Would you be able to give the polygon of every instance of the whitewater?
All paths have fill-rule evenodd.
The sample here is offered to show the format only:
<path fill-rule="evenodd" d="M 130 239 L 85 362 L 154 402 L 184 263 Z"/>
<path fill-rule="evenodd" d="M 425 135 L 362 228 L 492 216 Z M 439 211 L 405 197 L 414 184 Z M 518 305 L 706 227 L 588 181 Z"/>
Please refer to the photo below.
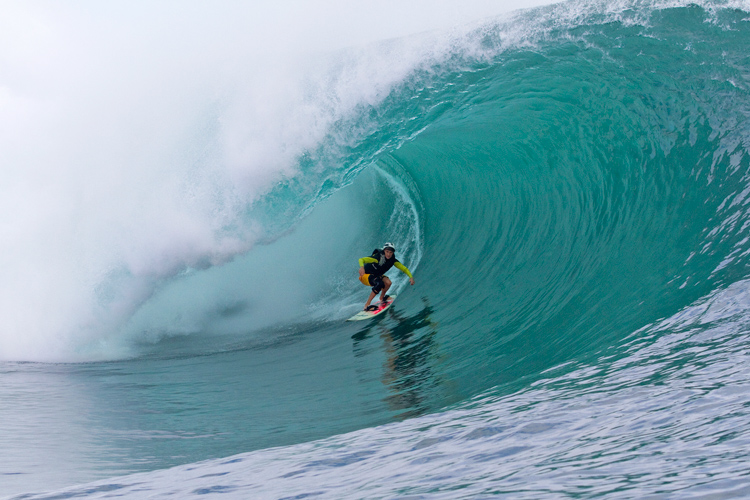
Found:
<path fill-rule="evenodd" d="M 17 499 L 210 497 L 235 498 L 750 498 L 750 3 L 745 1 L 491 2 L 382 2 L 376 5 L 288 0 L 271 5 L 177 2 L 79 3 L 0 1 L 0 498 Z M 344 322 L 364 305 L 368 292 L 357 280 L 357 260 L 391 240 L 417 282 L 391 272 L 398 299 L 388 313 L 363 325 Z"/>

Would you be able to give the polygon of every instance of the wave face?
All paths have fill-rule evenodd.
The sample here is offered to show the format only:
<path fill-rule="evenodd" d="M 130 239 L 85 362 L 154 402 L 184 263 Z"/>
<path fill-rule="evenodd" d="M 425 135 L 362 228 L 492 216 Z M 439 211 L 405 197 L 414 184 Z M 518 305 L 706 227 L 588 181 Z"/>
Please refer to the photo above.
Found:
<path fill-rule="evenodd" d="M 21 403 L 0 411 L 10 431 L 3 465 L 15 493 L 137 471 L 144 474 L 62 490 L 55 498 L 179 493 L 180 498 L 221 491 L 239 497 L 481 497 L 500 493 L 516 498 L 673 495 L 746 495 L 750 423 L 747 372 L 750 241 L 750 6 L 742 3 L 625 2 L 615 5 L 570 3 L 526 11 L 447 34 L 428 34 L 345 50 L 315 61 L 325 69 L 301 79 L 297 117 L 320 128 L 309 134 L 280 125 L 267 134 L 224 125 L 260 103 L 224 98 L 228 114 L 209 103 L 198 116 L 214 126 L 197 130 L 201 154 L 169 168 L 159 182 L 175 188 L 166 219 L 160 211 L 129 253 L 100 252 L 74 299 L 86 313 L 49 326 L 14 320 L 3 333 L 2 391 Z M 395 240 L 398 257 L 415 272 L 416 286 L 392 272 L 398 299 L 389 315 L 361 326 L 342 322 L 360 308 L 368 292 L 356 280 L 356 260 L 387 240 Z M 272 175 L 250 167 L 237 158 L 276 158 Z M 197 216 L 197 222 L 157 238 L 162 222 L 179 223 L 188 213 Z M 20 324 L 38 333 L 26 344 L 9 340 Z M 233 142 L 242 132 L 261 139 L 245 150 Z M 32 439 L 40 430 L 59 437 L 42 446 Z M 138 185 L 147 212 L 161 207 Z M 143 257 L 145 242 L 162 250 L 152 261 Z M 41 340 L 61 337 L 52 347 L 36 348 Z M 21 363 L 48 359 L 89 363 Z"/>

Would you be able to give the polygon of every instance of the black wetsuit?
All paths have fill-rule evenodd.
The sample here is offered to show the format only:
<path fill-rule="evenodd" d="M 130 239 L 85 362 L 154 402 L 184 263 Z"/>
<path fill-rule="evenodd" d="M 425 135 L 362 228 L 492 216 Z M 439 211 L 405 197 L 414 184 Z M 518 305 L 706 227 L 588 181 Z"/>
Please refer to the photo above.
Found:
<path fill-rule="evenodd" d="M 370 258 L 378 259 L 378 263 L 369 263 L 365 264 L 364 269 L 366 274 L 370 274 L 373 277 L 380 277 L 393 267 L 395 263 L 399 262 L 394 255 L 388 260 L 385 256 L 385 252 L 379 249 L 375 249 Z"/>
<path fill-rule="evenodd" d="M 400 271 L 412 278 L 410 271 L 401 263 L 396 259 L 394 254 L 390 259 L 386 258 L 384 250 L 379 249 L 375 249 L 370 257 L 360 259 L 360 263 L 364 268 L 365 274 L 369 275 L 369 282 L 374 293 L 379 293 L 385 286 L 382 279 L 383 275 L 395 265 Z M 365 263 L 364 261 L 371 261 Z"/>

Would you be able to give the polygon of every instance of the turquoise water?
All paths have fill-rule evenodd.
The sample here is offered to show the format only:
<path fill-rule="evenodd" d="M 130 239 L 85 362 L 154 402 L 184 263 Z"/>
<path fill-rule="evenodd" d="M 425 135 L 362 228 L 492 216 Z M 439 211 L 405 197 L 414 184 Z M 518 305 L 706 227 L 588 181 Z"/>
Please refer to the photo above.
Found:
<path fill-rule="evenodd" d="M 5 343 L 1 371 L 0 493 L 28 498 L 227 494 L 237 498 L 481 498 L 592 498 L 735 498 L 749 495 L 750 379 L 748 375 L 748 266 L 750 262 L 750 8 L 745 4 L 628 2 L 616 5 L 569 3 L 526 11 L 447 34 L 428 34 L 335 53 L 329 78 L 307 88 L 313 101 L 328 86 L 339 92 L 364 59 L 411 62 L 361 94 L 294 158 L 295 165 L 249 203 L 210 205 L 210 242 L 241 242 L 158 263 L 160 271 L 126 259 L 95 282 L 96 314 L 55 351 Z M 416 285 L 391 272 L 399 298 L 387 315 L 363 325 L 343 322 L 363 305 L 368 292 L 356 280 L 356 260 L 387 240 L 396 242 L 398 257 L 415 272 Z M 181 178 L 201 194 L 209 177 L 210 199 L 235 199 L 220 179 L 204 175 Z M 193 169 L 221 146 L 207 125 L 204 151 L 185 168 Z"/>

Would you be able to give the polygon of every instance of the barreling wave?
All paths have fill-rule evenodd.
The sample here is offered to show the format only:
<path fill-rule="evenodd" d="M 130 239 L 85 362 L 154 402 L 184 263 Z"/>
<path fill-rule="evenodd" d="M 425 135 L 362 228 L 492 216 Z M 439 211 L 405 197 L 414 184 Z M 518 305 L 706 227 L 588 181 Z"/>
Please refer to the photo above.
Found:
<path fill-rule="evenodd" d="M 529 43 L 497 51 L 491 57 L 465 61 L 461 72 L 452 69 L 419 89 L 420 112 L 406 115 L 418 122 L 419 135 L 379 161 L 396 161 L 414 178 L 425 205 L 425 262 L 419 274 L 445 335 L 443 348 L 457 351 L 447 375 L 473 386 L 467 394 L 574 359 L 586 359 L 620 342 L 630 333 L 746 276 L 749 254 L 747 198 L 750 136 L 747 59 L 740 47 L 748 47 L 747 12 L 733 9 L 709 9 L 691 4 L 683 7 L 622 9 L 615 18 L 600 14 L 573 26 L 555 24 Z M 502 48 L 507 32 L 501 26 L 483 31 L 482 45 Z"/>
<path fill-rule="evenodd" d="M 411 243 L 402 258 L 420 261 L 415 249 L 424 247 L 418 288 L 398 301 L 406 311 L 421 310 L 428 299 L 432 320 L 440 324 L 441 350 L 451 361 L 441 368 L 442 376 L 459 382 L 461 399 L 502 383 L 517 381 L 573 359 L 588 359 L 615 345 L 635 331 L 745 277 L 750 246 L 746 233 L 750 128 L 747 69 L 747 12 L 734 5 L 628 4 L 609 6 L 574 3 L 523 13 L 509 21 L 487 25 L 453 38 L 377 104 L 359 107 L 353 117 L 334 123 L 331 139 L 306 156 L 301 176 L 277 189 L 259 205 L 264 214 L 274 213 L 270 202 L 287 210 L 291 199 L 319 205 L 339 188 L 365 205 L 364 231 L 350 243 L 348 260 L 393 234 L 396 227 L 378 223 L 391 217 L 394 202 L 358 177 L 372 163 L 395 175 L 412 201 Z M 358 288 L 336 288 L 352 305 Z M 345 283 L 348 271 L 337 274 L 336 283 Z M 330 314 L 340 319 L 341 301 Z M 311 257 L 328 249 L 311 247 Z M 310 186 L 320 186 L 310 199 Z"/>

